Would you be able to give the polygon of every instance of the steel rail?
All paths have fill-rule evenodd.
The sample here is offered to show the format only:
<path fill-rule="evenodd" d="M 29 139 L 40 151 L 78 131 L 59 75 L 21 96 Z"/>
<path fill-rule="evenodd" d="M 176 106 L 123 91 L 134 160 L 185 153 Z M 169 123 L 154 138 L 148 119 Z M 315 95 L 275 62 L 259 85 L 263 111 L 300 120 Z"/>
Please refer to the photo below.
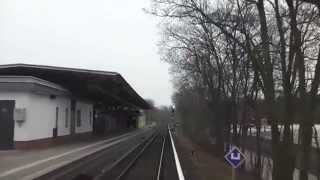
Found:
<path fill-rule="evenodd" d="M 172 146 L 173 152 L 174 152 L 174 156 L 176 167 L 178 174 L 179 180 L 185 180 L 185 178 L 183 174 L 183 173 L 179 159 L 175 146 L 174 141 L 172 137 L 171 131 L 169 127 L 169 126 L 168 124 L 168 129 L 169 133 Z"/>
<path fill-rule="evenodd" d="M 126 158 L 133 152 L 138 148 L 144 144 L 145 143 L 153 140 L 153 137 L 154 139 L 156 135 L 154 134 L 152 134 L 148 139 L 136 145 L 124 154 L 117 160 L 114 163 L 103 168 L 102 167 L 101 173 L 94 178 L 94 180 L 98 180 L 103 179 L 103 177 L 106 173 L 110 171 L 114 168 Z"/>
<path fill-rule="evenodd" d="M 145 151 L 152 143 L 154 141 L 157 136 L 157 135 L 153 137 L 143 148 L 135 157 L 134 159 L 130 161 L 130 162 L 120 174 L 116 179 L 117 180 L 121 180 L 133 166 L 135 163 Z"/>
<path fill-rule="evenodd" d="M 158 169 L 157 180 L 160 180 L 162 168 L 163 160 L 164 149 L 166 140 L 164 136 L 163 138 L 163 141 L 161 153 L 159 162 Z"/>
<path fill-rule="evenodd" d="M 97 147 L 89 153 L 79 158 L 75 159 L 48 172 L 42 174 L 32 178 L 36 179 L 44 179 L 45 176 L 47 180 L 47 178 L 50 179 L 56 179 L 60 177 L 68 175 L 68 174 L 73 172 L 77 169 L 82 167 L 85 163 L 92 162 L 102 157 L 105 151 L 119 144 L 127 139 L 133 138 L 142 134 L 146 132 L 140 132 L 138 133 L 128 134 L 124 134 L 118 137 L 116 137 L 102 141 L 103 142 L 94 143 L 93 146 L 96 146 L 103 144 L 101 147 Z M 68 152 L 63 154 L 63 155 L 69 153 L 67 154 L 72 154 Z M 80 148 L 81 150 L 84 148 Z"/>

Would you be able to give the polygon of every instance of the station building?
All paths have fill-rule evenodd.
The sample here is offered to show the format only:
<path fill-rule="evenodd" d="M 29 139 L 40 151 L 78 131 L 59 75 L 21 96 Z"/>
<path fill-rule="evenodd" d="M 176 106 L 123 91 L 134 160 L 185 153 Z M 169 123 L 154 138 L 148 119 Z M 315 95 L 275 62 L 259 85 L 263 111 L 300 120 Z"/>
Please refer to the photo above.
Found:
<path fill-rule="evenodd" d="M 134 90 L 119 73 L 113 72 L 99 71 L 48 66 L 24 64 L 11 64 L 7 65 L 0 65 L 0 149 L 15 149 L 34 148 L 38 146 L 47 146 L 77 138 L 95 135 L 102 136 L 112 132 L 132 128 L 142 127 L 145 122 L 143 109 L 150 109 L 149 104 L 134 91 Z"/>

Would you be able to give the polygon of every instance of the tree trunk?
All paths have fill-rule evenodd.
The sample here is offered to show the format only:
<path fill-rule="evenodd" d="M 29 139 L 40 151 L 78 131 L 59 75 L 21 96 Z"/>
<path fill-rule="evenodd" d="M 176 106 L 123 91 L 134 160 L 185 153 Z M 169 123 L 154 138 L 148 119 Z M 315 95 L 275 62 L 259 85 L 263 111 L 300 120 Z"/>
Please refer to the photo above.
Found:
<path fill-rule="evenodd" d="M 301 180 L 308 180 L 308 174 L 309 168 L 310 156 L 312 145 L 312 136 L 313 132 L 312 127 L 313 126 L 312 121 L 313 117 L 312 116 L 313 113 L 310 106 L 305 105 L 305 107 L 302 107 L 304 111 L 304 115 L 303 117 L 305 118 L 300 125 L 301 131 L 301 146 L 300 144 L 301 149 L 301 153 L 302 153 L 300 161 L 301 162 L 300 179 Z"/>

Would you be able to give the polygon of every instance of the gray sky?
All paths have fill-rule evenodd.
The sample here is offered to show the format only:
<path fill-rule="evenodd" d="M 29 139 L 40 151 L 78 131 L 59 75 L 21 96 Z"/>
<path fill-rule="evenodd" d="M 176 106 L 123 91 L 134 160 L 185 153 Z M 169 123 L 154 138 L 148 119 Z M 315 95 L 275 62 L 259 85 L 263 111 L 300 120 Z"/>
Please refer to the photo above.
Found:
<path fill-rule="evenodd" d="M 157 19 L 143 12 L 142 8 L 149 7 L 150 0 L 26 0 L 0 0 L 0 64 L 17 63 L 24 63 L 50 65 L 69 67 L 114 71 L 121 73 L 125 78 L 142 97 L 153 99 L 157 105 L 167 105 L 171 103 L 172 87 L 168 73 L 168 65 L 160 61 L 157 52 L 156 44 L 159 38 L 159 31 L 157 28 Z"/>

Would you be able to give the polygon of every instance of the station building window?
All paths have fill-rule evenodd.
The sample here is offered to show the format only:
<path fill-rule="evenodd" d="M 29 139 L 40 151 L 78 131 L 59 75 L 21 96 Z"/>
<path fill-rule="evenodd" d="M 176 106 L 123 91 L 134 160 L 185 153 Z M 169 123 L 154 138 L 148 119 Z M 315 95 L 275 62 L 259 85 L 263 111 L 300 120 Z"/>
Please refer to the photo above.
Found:
<path fill-rule="evenodd" d="M 68 128 L 69 126 L 69 110 L 67 107 L 65 110 L 65 128 Z"/>
<path fill-rule="evenodd" d="M 55 115 L 56 113 L 55 124 L 56 129 L 58 127 L 59 113 L 59 107 L 56 107 L 56 111 Z"/>
<path fill-rule="evenodd" d="M 56 107 L 55 110 L 55 127 L 53 129 L 53 136 L 54 138 L 58 136 L 58 127 L 59 113 L 59 107 Z"/>
<path fill-rule="evenodd" d="M 81 125 L 81 110 L 77 110 L 77 127 L 80 127 Z"/>

